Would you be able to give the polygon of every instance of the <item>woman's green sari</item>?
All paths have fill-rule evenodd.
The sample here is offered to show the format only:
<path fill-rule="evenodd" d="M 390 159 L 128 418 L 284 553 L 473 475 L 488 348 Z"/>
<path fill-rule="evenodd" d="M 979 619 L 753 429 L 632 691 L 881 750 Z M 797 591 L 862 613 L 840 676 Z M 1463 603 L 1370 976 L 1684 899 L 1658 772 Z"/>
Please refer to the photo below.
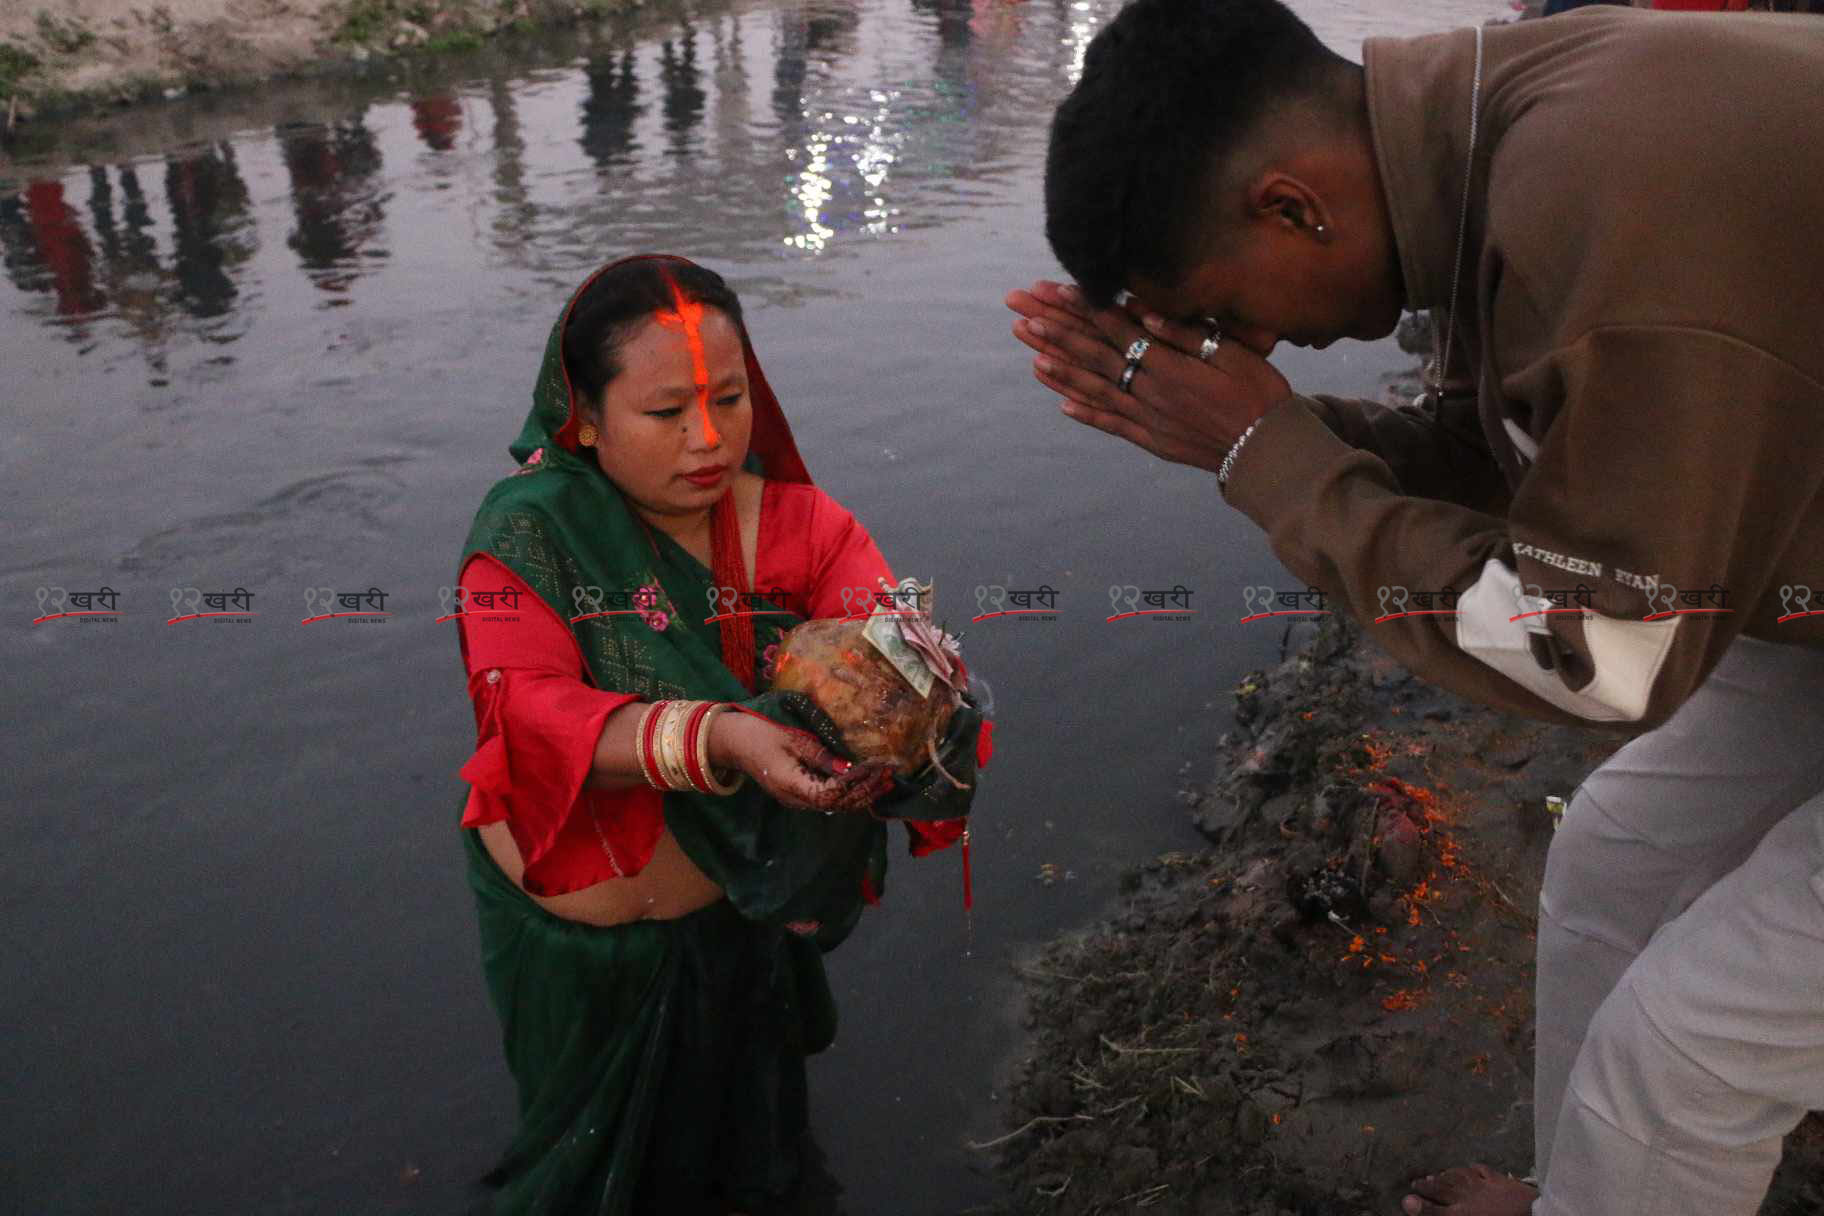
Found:
<path fill-rule="evenodd" d="M 746 920 L 725 900 L 684 917 L 599 928 L 561 920 L 538 907 L 500 872 L 473 830 L 463 832 L 479 914 L 483 962 L 491 999 L 500 1016 L 507 1063 L 518 1084 L 520 1124 L 512 1143 L 490 1175 L 496 1213 L 715 1216 L 734 1210 L 762 1214 L 788 1198 L 798 1179 L 802 1136 L 807 1122 L 804 1058 L 833 1041 L 836 1015 L 817 945 L 787 929 Z"/>
<path fill-rule="evenodd" d="M 507 1060 L 519 1087 L 520 1131 L 489 1180 L 499 1188 L 496 1212 L 541 1215 L 758 1211 L 792 1190 L 805 1121 L 804 1056 L 832 1042 L 836 1017 L 820 957 L 850 933 L 863 907 L 863 882 L 884 891 L 886 826 L 866 813 L 822 814 L 784 808 L 750 782 L 729 797 L 667 792 L 664 819 L 682 849 L 727 894 L 724 901 L 683 918 L 596 929 L 547 914 L 504 876 L 470 830 L 465 836 L 490 995 L 502 1021 Z M 560 351 L 568 307 L 550 335 L 530 414 L 510 451 L 521 467 L 489 489 L 468 535 L 461 560 L 485 551 L 509 566 L 567 621 L 645 587 L 644 612 L 598 616 L 571 624 L 594 685 L 648 699 L 689 698 L 735 702 L 834 743 L 830 729 L 793 694 L 754 693 L 725 665 L 719 627 L 704 623 L 715 595 L 715 575 L 664 534 L 645 526 L 594 460 L 573 450 L 577 417 Z M 755 421 L 748 468 L 779 480 L 809 480 L 750 347 L 747 362 Z M 965 815 L 969 795 L 932 782 L 912 791 L 897 813 L 924 819 Z M 754 617 L 758 653 L 800 620 L 768 602 L 777 615 Z M 946 766 L 973 785 L 973 740 L 946 749 Z"/>

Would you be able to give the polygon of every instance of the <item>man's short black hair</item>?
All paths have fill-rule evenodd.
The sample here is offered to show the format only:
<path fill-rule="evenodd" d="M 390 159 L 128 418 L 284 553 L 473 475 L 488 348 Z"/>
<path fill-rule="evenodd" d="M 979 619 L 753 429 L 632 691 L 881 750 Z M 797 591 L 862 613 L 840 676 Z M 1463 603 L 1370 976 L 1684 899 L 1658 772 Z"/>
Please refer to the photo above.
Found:
<path fill-rule="evenodd" d="M 1133 0 L 1087 47 L 1081 80 L 1059 107 L 1052 124 L 1045 176 L 1046 235 L 1058 260 L 1095 303 L 1104 303 L 1134 275 L 1175 284 L 1184 272 L 1204 210 L 1202 197 L 1221 158 L 1279 102 L 1316 93 L 1343 60 L 1323 46 L 1306 24 L 1277 0 Z"/>

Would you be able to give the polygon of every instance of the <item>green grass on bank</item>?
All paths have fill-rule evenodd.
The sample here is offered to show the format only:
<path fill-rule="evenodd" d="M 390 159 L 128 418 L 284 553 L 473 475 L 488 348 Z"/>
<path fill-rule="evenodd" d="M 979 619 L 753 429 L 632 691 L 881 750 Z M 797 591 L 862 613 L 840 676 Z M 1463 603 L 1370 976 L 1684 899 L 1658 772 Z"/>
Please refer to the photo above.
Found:
<path fill-rule="evenodd" d="M 475 0 L 469 3 L 437 0 L 351 0 L 331 41 L 339 45 L 386 48 L 408 23 L 429 36 L 411 48 L 432 52 L 462 52 L 480 49 L 489 35 L 512 23 L 518 0 Z M 444 28 L 434 31 L 430 28 L 442 18 Z"/>
<path fill-rule="evenodd" d="M 84 50 L 95 42 L 95 35 L 76 19 L 62 19 L 47 10 L 40 10 L 36 18 L 37 34 L 45 46 L 57 54 L 72 55 Z"/>
<path fill-rule="evenodd" d="M 468 30 L 456 30 L 432 36 L 421 48 L 430 53 L 465 52 L 477 50 L 484 44 L 485 40 L 481 34 Z"/>
<path fill-rule="evenodd" d="M 0 103 L 9 102 L 14 95 L 21 80 L 40 66 L 40 61 L 28 51 L 11 43 L 0 43 Z"/>

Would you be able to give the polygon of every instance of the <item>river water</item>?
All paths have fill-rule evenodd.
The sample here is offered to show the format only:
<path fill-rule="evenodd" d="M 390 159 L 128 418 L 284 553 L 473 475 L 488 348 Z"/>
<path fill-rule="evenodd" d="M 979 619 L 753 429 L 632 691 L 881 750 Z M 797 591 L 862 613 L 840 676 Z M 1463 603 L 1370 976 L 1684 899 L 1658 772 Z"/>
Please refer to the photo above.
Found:
<path fill-rule="evenodd" d="M 277 86 L 39 132 L 48 154 L 0 167 L 0 389 L 9 508 L 0 586 L 9 700 L 0 1000 L 8 1083 L 0 1089 L 0 1207 L 24 1213 L 453 1213 L 511 1131 L 512 1095 L 484 994 L 454 826 L 474 727 L 440 598 L 478 496 L 505 469 L 545 336 L 566 291 L 594 264 L 632 250 L 683 252 L 724 272 L 744 296 L 756 345 L 815 476 L 868 525 L 897 570 L 936 579 L 939 607 L 996 693 L 997 752 L 976 807 L 973 916 L 963 915 L 958 856 L 897 861 L 886 900 L 830 962 L 844 1020 L 837 1045 L 812 1065 L 813 1116 L 833 1192 L 806 1210 L 917 1216 L 964 1212 L 997 1194 L 969 1142 L 999 1132 L 998 1083 L 1019 1044 L 1013 957 L 1106 907 L 1123 866 L 1198 841 L 1171 794 L 1182 765 L 1200 766 L 1237 677 L 1277 656 L 1278 631 L 1243 617 L 1242 587 L 1292 585 L 1249 523 L 1223 508 L 1209 475 L 1168 465 L 1060 418 L 1010 333 L 1003 293 L 1056 270 L 1040 232 L 1044 126 L 1115 0 L 709 3 L 427 65 L 377 65 L 369 78 Z M 1498 3 L 1304 0 L 1294 6 L 1338 49 L 1357 58 L 1362 36 L 1421 32 L 1503 16 Z M 1275 356 L 1299 389 L 1369 395 L 1406 360 L 1389 342 Z M 1191 590 L 1193 617 L 1108 621 L 1112 586 Z M 978 621 L 980 587 L 1056 588 L 1057 618 Z M 327 603 L 325 589 L 384 592 L 384 618 L 299 625 Z M 206 592 L 252 591 L 252 619 L 168 622 Z M 120 615 L 30 622 L 105 586 Z"/>

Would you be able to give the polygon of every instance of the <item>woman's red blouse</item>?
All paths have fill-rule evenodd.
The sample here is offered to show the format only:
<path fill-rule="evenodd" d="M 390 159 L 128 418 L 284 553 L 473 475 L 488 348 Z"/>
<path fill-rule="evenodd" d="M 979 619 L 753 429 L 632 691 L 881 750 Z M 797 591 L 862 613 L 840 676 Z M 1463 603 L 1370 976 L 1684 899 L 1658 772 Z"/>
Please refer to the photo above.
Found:
<path fill-rule="evenodd" d="M 511 613 L 463 615 L 458 624 L 478 730 L 478 749 L 458 774 L 472 785 L 462 822 L 464 829 L 505 821 L 526 864 L 523 882 L 529 893 L 549 897 L 638 873 L 648 862 L 663 831 L 662 793 L 644 786 L 608 791 L 583 788 L 608 715 L 639 696 L 593 687 L 575 638 L 566 622 L 500 560 L 481 552 L 465 563 L 459 582 L 470 593 L 515 589 L 520 607 Z M 782 606 L 806 618 L 845 616 L 858 599 L 857 587 L 872 591 L 890 571 L 871 538 L 847 510 L 813 485 L 768 482 L 763 490 L 755 589 L 785 591 Z M 906 822 L 915 857 L 950 845 L 961 835 L 963 822 Z"/>

